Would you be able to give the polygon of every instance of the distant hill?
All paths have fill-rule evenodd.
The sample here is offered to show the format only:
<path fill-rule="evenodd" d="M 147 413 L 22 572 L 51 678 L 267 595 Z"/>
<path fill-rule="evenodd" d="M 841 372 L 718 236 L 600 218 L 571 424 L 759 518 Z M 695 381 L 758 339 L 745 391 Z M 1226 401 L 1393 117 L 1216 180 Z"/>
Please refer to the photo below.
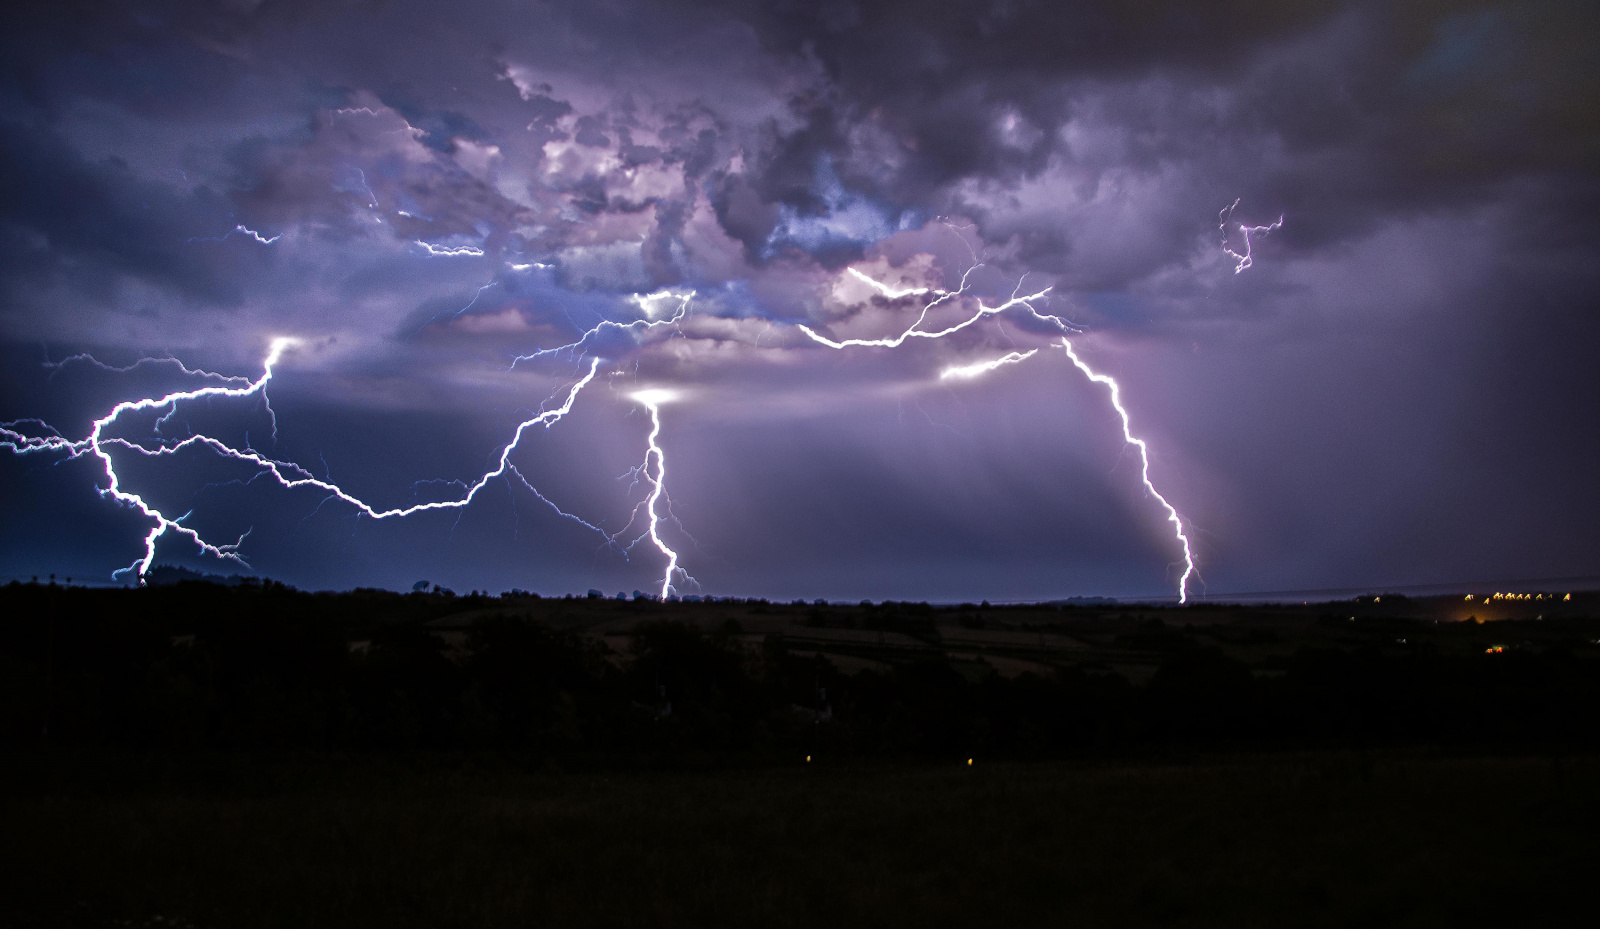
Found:
<path fill-rule="evenodd" d="M 144 575 L 145 583 L 152 586 L 167 586 L 185 582 L 198 582 L 230 587 L 261 585 L 263 579 L 253 576 L 243 576 L 235 574 L 225 576 L 197 571 L 180 566 L 170 565 L 158 565 Z"/>

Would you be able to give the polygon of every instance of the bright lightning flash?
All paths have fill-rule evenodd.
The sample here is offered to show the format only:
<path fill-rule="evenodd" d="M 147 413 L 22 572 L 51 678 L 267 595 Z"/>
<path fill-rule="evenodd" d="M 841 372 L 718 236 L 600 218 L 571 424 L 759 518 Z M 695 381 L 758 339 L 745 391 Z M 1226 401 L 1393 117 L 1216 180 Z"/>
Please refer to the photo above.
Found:
<path fill-rule="evenodd" d="M 242 398 L 259 394 L 269 414 L 273 413 L 265 391 L 284 352 L 299 343 L 293 338 L 273 339 L 259 378 L 231 377 L 179 366 L 183 374 L 212 379 L 221 383 L 117 404 L 81 440 L 71 440 L 38 419 L 0 423 L 0 446 L 18 454 L 57 452 L 73 458 L 92 454 L 103 466 L 106 482 L 99 493 L 138 510 L 154 523 L 145 539 L 144 556 L 112 576 L 134 570 L 142 579 L 154 562 L 157 541 L 168 532 L 187 537 L 204 553 L 246 564 L 237 552 L 245 536 L 231 544 L 213 544 L 182 524 L 187 515 L 171 519 L 137 494 L 123 488 L 110 447 L 148 457 L 172 456 L 190 447 L 204 446 L 223 458 L 249 463 L 287 489 L 310 487 L 325 493 L 324 502 L 337 499 L 372 519 L 401 518 L 427 510 L 465 509 L 491 480 L 514 478 L 562 516 L 599 533 L 613 547 L 644 510 L 647 529 L 622 551 L 627 552 L 647 536 L 667 560 L 660 591 L 661 600 L 673 595 L 675 578 L 695 582 L 679 565 L 679 555 L 662 539 L 660 521 L 674 518 L 665 488 L 665 453 L 660 443 L 660 406 L 680 398 L 678 392 L 661 388 L 634 391 L 628 397 L 645 408 L 651 417 L 645 459 L 631 474 L 650 483 L 650 491 L 624 529 L 613 535 L 561 509 L 537 491 L 509 460 L 527 430 L 535 426 L 551 427 L 570 411 L 579 393 L 596 378 L 602 359 L 592 353 L 591 342 L 607 329 L 639 336 L 660 326 L 675 326 L 688 312 L 694 293 L 668 291 L 633 297 L 643 317 L 627 322 L 603 320 L 566 345 L 514 357 L 511 366 L 541 358 L 565 356 L 589 360 L 588 370 L 571 387 L 562 405 L 524 419 L 501 449 L 495 466 L 469 485 L 457 499 L 381 509 L 360 500 L 328 479 L 319 479 L 298 464 L 271 459 L 249 448 L 238 449 L 203 433 L 175 441 L 159 439 L 147 444 L 105 434 L 124 414 L 147 410 L 166 409 L 156 426 L 176 413 L 179 403 L 210 397 Z M 890 287 L 851 267 L 848 272 L 891 302 L 909 297 L 930 297 L 910 326 L 892 337 L 831 339 L 803 324 L 796 327 L 812 341 L 836 350 L 854 347 L 896 348 L 913 338 L 941 339 L 1007 312 L 1016 311 L 1052 325 L 1065 336 L 1081 331 L 1060 317 L 1039 311 L 1033 304 L 1049 296 L 1051 288 L 1020 296 L 1021 281 L 1008 299 L 992 306 L 968 294 L 968 281 L 980 263 L 965 271 L 958 290 Z M 1179 582 L 1180 603 L 1187 603 L 1187 586 L 1196 569 L 1189 538 L 1178 511 L 1151 483 L 1149 445 L 1135 435 L 1116 380 L 1093 370 L 1076 353 L 1070 339 L 1063 337 L 1060 344 L 1076 367 L 1091 381 L 1105 385 L 1121 422 L 1125 442 L 1139 448 L 1143 487 L 1164 507 L 1183 551 L 1184 570 Z M 1252 265 L 1251 238 L 1278 230 L 1284 219 L 1266 226 L 1240 226 L 1245 250 L 1235 252 L 1226 238 L 1237 201 L 1219 214 L 1224 251 L 1236 261 L 1236 274 Z M 1038 348 L 988 361 L 944 368 L 939 379 L 971 379 L 1034 356 Z M 966 318 L 938 330 L 920 328 L 936 306 L 966 302 L 975 307 Z M 414 240 L 428 255 L 439 257 L 480 257 L 484 250 L 473 246 L 448 247 Z M 86 355 L 76 355 L 52 366 L 83 360 L 117 372 L 173 359 L 142 359 L 127 368 L 111 368 Z M 267 245 L 276 242 L 240 225 L 234 230 Z M 517 271 L 532 265 L 512 265 Z"/>
<path fill-rule="evenodd" d="M 675 573 L 683 573 L 678 566 L 679 554 L 669 547 L 662 538 L 659 531 L 661 516 L 657 509 L 664 494 L 665 482 L 665 454 L 659 443 L 661 428 L 659 409 L 661 405 L 679 399 L 680 394 L 669 389 L 647 389 L 632 393 L 629 397 L 649 410 L 652 426 L 647 438 L 647 449 L 645 461 L 640 467 L 640 473 L 651 483 L 651 490 L 644 504 L 648 526 L 647 535 L 655 546 L 667 559 L 659 597 L 664 602 L 673 591 L 672 583 Z M 653 456 L 656 470 L 651 474 L 650 463 Z M 693 580 L 685 573 L 685 580 Z"/>
<path fill-rule="evenodd" d="M 885 338 L 831 340 L 804 325 L 796 326 L 813 340 L 830 348 L 863 347 L 895 348 L 912 338 L 939 339 L 971 326 L 986 318 L 1012 310 L 1025 311 L 1036 319 L 1051 322 L 1064 333 L 1076 333 L 1077 329 L 1059 317 L 1040 312 L 1032 303 L 1049 295 L 1050 287 L 1023 297 L 1015 292 L 1004 302 L 991 307 L 976 299 L 977 310 L 965 319 L 941 330 L 926 330 L 919 328 L 937 304 L 965 296 L 971 274 L 981 265 L 973 265 L 963 276 L 960 288 L 954 292 L 930 288 L 918 289 L 895 289 L 874 280 L 854 268 L 847 269 L 855 277 L 870 284 L 884 296 L 892 300 L 908 296 L 934 296 L 923 308 L 917 319 L 897 336 Z M 1139 448 L 1142 464 L 1141 478 L 1147 491 L 1160 502 L 1174 526 L 1184 554 L 1184 571 L 1179 583 L 1180 603 L 1187 603 L 1187 585 L 1195 570 L 1191 547 L 1181 519 L 1175 508 L 1156 490 L 1149 477 L 1149 456 L 1147 442 L 1132 435 L 1129 415 L 1121 403 L 1119 386 L 1113 378 L 1094 371 L 1077 356 L 1069 340 L 1064 337 L 1061 343 L 1076 366 L 1089 378 L 1110 388 L 1112 405 L 1121 418 L 1125 441 Z M 1019 363 L 1034 355 L 1038 349 L 1025 352 L 1013 352 L 994 360 L 943 369 L 940 380 L 975 378 L 1005 365 Z"/>
<path fill-rule="evenodd" d="M 1138 448 L 1141 460 L 1141 478 L 1145 488 L 1161 505 L 1167 512 L 1169 521 L 1174 524 L 1176 537 L 1182 547 L 1184 558 L 1184 571 L 1179 582 L 1180 604 L 1187 602 L 1187 585 L 1195 570 L 1192 550 L 1181 517 L 1173 506 L 1151 483 L 1149 450 L 1146 442 L 1132 434 L 1130 416 L 1121 401 L 1119 384 L 1113 377 L 1095 372 L 1077 355 L 1069 339 L 1062 338 L 1061 344 L 1074 365 L 1090 380 L 1108 386 L 1112 405 L 1120 417 L 1125 442 Z"/>
<path fill-rule="evenodd" d="M 948 367 L 941 371 L 940 380 L 957 379 L 973 379 L 1005 365 L 1019 363 L 1035 355 L 1039 349 L 1033 349 L 1026 352 L 1012 352 L 997 359 L 965 365 Z"/>
<path fill-rule="evenodd" d="M 0 424 L 0 445 L 14 453 L 63 452 L 70 458 L 92 453 L 103 465 L 107 483 L 100 493 L 135 508 L 155 523 L 145 539 L 144 556 L 112 576 L 134 571 L 141 579 L 152 568 L 159 539 L 170 532 L 190 538 L 204 553 L 248 566 L 237 552 L 244 538 L 230 544 L 212 544 L 182 522 L 186 516 L 169 518 L 141 496 L 124 489 L 109 448 L 149 457 L 172 456 L 192 447 L 206 447 L 222 458 L 248 463 L 286 489 L 311 488 L 325 493 L 323 503 L 338 499 L 371 519 L 403 518 L 423 511 L 467 508 L 482 489 L 495 479 L 516 480 L 559 515 L 601 535 L 606 545 L 626 554 L 646 537 L 669 559 L 661 587 L 663 599 L 671 593 L 675 576 L 693 584 L 693 579 L 678 566 L 679 556 L 660 535 L 661 519 L 673 519 L 665 492 L 665 456 L 658 441 L 661 427 L 658 406 L 678 398 L 675 392 L 662 389 L 638 391 L 630 397 L 648 409 L 652 423 L 645 462 L 634 472 L 650 484 L 651 492 L 622 531 L 614 534 L 562 509 L 537 490 L 509 460 L 527 430 L 535 426 L 549 427 L 569 413 L 579 393 L 596 378 L 603 359 L 589 353 L 590 341 L 607 328 L 637 334 L 659 327 L 674 325 L 687 314 L 694 292 L 663 291 L 633 297 L 644 318 L 625 323 L 604 320 L 585 332 L 574 343 L 517 357 L 512 363 L 569 353 L 589 362 L 586 372 L 574 383 L 561 406 L 540 412 L 521 422 L 499 452 L 496 465 L 470 484 L 461 483 L 462 494 L 455 499 L 381 509 L 352 495 L 329 479 L 320 479 L 296 463 L 269 458 L 250 448 L 236 448 L 212 436 L 197 434 L 178 441 L 156 441 L 153 448 L 128 439 L 107 436 L 105 432 L 125 414 L 143 410 L 167 409 L 157 425 L 177 412 L 178 404 L 206 397 L 241 398 L 260 394 L 270 415 L 272 411 L 265 394 L 278 360 L 299 341 L 291 338 L 273 339 L 260 378 L 229 377 L 176 364 L 183 374 L 216 380 L 222 384 L 117 404 L 82 440 L 69 440 L 47 424 L 34 420 Z M 144 364 L 177 362 L 173 359 L 142 359 L 122 369 L 104 365 L 86 354 L 71 356 L 53 367 L 81 361 L 122 373 Z M 625 548 L 617 540 L 638 518 L 643 509 L 648 530 Z M 468 247 L 449 249 L 417 241 L 435 256 L 469 256 L 482 251 Z M 21 427 L 28 422 L 40 427 L 25 433 Z"/>
<path fill-rule="evenodd" d="M 823 336 L 802 323 L 796 327 L 814 341 L 834 349 L 850 347 L 874 347 L 897 348 L 911 338 L 940 339 L 967 328 L 986 318 L 1015 309 L 1025 310 L 1037 319 L 1052 323 L 1065 332 L 1076 332 L 1076 329 L 1057 317 L 1040 312 L 1031 304 L 1046 297 L 1052 291 L 1049 287 L 1025 296 L 1019 296 L 1015 293 L 1007 300 L 995 306 L 985 305 L 981 299 L 974 301 L 977 308 L 969 317 L 940 330 L 924 330 L 920 328 L 931 310 L 942 303 L 965 296 L 971 274 L 981 265 L 975 265 L 963 275 L 961 287 L 956 292 L 933 289 L 909 290 L 895 290 L 872 281 L 854 268 L 848 269 L 856 276 L 872 283 L 887 297 L 894 300 L 904 296 L 934 294 L 935 298 L 923 306 L 918 318 L 898 336 L 874 339 L 853 338 L 836 341 Z"/>
<path fill-rule="evenodd" d="M 536 414 L 518 425 L 509 441 L 501 448 L 496 466 L 469 485 L 458 499 L 379 509 L 350 494 L 329 480 L 319 479 L 297 464 L 271 459 L 251 449 L 238 449 L 210 436 L 199 434 L 174 442 L 159 444 L 152 449 L 123 438 L 105 436 L 105 431 L 126 413 L 165 408 L 174 411 L 179 403 L 210 397 L 241 398 L 264 393 L 285 350 L 299 343 L 295 338 L 274 338 L 259 378 L 242 386 L 210 386 L 117 404 L 109 413 L 95 421 L 87 437 L 70 441 L 46 425 L 49 435 L 29 435 L 18 430 L 19 423 L 0 424 L 0 446 L 19 454 L 56 451 L 73 458 L 90 453 L 102 463 L 107 484 L 99 493 L 138 510 L 155 524 L 145 538 L 144 556 L 112 576 L 132 571 L 142 578 L 152 568 L 158 540 L 169 531 L 190 538 L 204 553 L 246 564 L 237 552 L 243 538 L 231 544 L 212 544 L 181 522 L 186 517 L 169 518 L 139 495 L 124 489 L 108 446 L 150 457 L 170 456 L 191 447 L 205 447 L 222 457 L 252 464 L 287 489 L 309 487 L 325 492 L 324 503 L 335 498 L 355 508 L 360 514 L 376 519 L 402 518 L 422 511 L 466 508 L 490 481 L 516 471 L 508 459 L 526 431 L 533 426 L 550 427 L 570 411 L 580 391 L 595 378 L 601 359 L 593 358 L 587 372 L 572 386 L 561 406 Z M 207 372 L 193 372 L 208 377 L 223 377 Z M 519 472 L 515 477 L 528 484 Z"/>
<path fill-rule="evenodd" d="M 156 455 L 125 440 L 103 438 L 104 431 L 124 414 L 149 409 L 174 406 L 179 402 L 214 396 L 241 397 L 263 392 L 283 351 L 297 343 L 293 338 L 277 338 L 272 341 L 260 378 L 242 387 L 215 386 L 171 393 L 162 397 L 120 402 L 105 416 L 94 421 L 88 436 L 74 442 L 58 435 L 27 436 L 8 427 L 0 427 L 0 444 L 19 454 L 43 451 L 64 451 L 73 458 L 92 453 L 102 464 L 107 483 L 99 492 L 139 511 L 156 522 L 145 539 L 146 556 L 118 574 L 136 569 L 141 576 L 148 571 L 154 558 L 156 541 L 169 530 L 187 536 L 205 553 L 243 563 L 236 552 L 243 539 L 231 544 L 215 545 L 206 541 L 196 531 L 180 524 L 183 517 L 169 518 L 145 501 L 140 495 L 124 490 L 106 445 L 119 445 Z"/>
<path fill-rule="evenodd" d="M 416 244 L 426 251 L 430 256 L 441 257 L 482 257 L 485 253 L 483 249 L 473 246 L 464 246 L 452 247 L 435 245 L 422 240 L 414 240 Z"/>

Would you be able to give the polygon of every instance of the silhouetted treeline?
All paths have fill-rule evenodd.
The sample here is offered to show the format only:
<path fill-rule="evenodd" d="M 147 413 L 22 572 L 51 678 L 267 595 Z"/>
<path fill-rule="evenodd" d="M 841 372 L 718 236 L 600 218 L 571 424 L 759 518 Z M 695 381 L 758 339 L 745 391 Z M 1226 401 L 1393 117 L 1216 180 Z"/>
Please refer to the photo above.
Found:
<path fill-rule="evenodd" d="M 631 604 L 640 618 L 629 637 L 586 635 L 519 615 L 496 615 L 496 598 L 379 594 L 310 595 L 273 585 L 234 589 L 196 585 L 133 591 L 98 591 L 12 584 L 0 599 L 0 740 L 11 749 L 51 747 L 122 751 L 297 750 L 342 752 L 495 751 L 526 758 L 641 759 L 681 756 L 779 758 L 885 755 L 1019 757 L 1071 756 L 1169 747 L 1202 749 L 1427 744 L 1485 747 L 1594 747 L 1600 740 L 1600 663 L 1558 647 L 1491 655 L 1446 656 L 1421 650 L 1397 658 L 1369 648 L 1302 647 L 1284 668 L 1268 675 L 1153 624 L 1129 631 L 1141 646 L 1165 650 L 1153 679 L 1137 687 L 1121 675 L 1072 668 L 1015 677 L 967 672 L 935 653 L 847 676 L 813 653 L 796 655 L 781 633 L 754 642 L 734 621 L 707 630 L 671 620 L 671 604 Z M 477 608 L 481 614 L 443 631 L 427 622 Z M 558 618 L 561 601 L 545 601 Z"/>

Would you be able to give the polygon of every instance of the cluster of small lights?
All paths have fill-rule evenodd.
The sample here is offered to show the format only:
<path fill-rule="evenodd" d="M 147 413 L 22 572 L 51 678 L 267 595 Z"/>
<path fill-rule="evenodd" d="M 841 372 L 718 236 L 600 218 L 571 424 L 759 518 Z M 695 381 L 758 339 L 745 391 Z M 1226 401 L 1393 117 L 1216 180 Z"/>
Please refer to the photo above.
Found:
<path fill-rule="evenodd" d="M 1525 593 L 1517 593 L 1497 592 L 1491 595 L 1483 595 L 1483 602 L 1488 603 L 1492 601 L 1520 601 L 1557 600 L 1559 595 L 1540 593 L 1535 594 Z M 1572 594 L 1566 593 L 1558 598 L 1563 601 L 1570 602 Z M 1463 598 L 1468 602 L 1477 600 L 1477 595 L 1469 594 Z"/>

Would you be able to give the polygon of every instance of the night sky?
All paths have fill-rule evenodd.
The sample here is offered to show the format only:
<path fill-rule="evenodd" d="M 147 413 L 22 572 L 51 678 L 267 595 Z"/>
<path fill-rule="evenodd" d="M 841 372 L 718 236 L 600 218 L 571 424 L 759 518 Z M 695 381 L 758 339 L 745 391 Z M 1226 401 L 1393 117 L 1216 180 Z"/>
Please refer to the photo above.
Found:
<path fill-rule="evenodd" d="M 666 469 L 659 538 L 682 558 L 676 592 L 780 598 L 956 600 L 1175 595 L 1184 555 L 1103 387 L 1075 368 L 1060 342 L 1119 383 L 1135 435 L 1149 441 L 1151 481 L 1182 515 L 1200 572 L 1193 594 L 1600 575 L 1600 27 L 1592 2 L 1445 3 L 851 2 L 227 2 L 37 4 L 0 22 L 0 404 L 12 446 L 52 433 L 77 441 L 118 402 L 222 383 L 161 363 L 257 379 L 274 337 L 290 337 L 267 394 L 203 399 L 121 417 L 107 433 L 152 451 L 200 434 L 287 463 L 380 509 L 455 499 L 497 464 L 519 423 L 562 404 L 591 367 L 597 372 L 557 423 L 532 426 L 470 506 L 376 521 L 318 487 L 283 488 L 260 468 L 194 443 L 157 458 L 111 448 L 123 486 L 214 544 L 237 542 L 246 566 L 204 555 L 175 531 L 158 539 L 156 563 L 272 577 L 306 588 L 443 586 L 550 593 L 660 589 L 666 560 L 641 523 L 659 461 L 645 455 L 656 396 Z M 99 460 L 58 450 L 0 454 L 0 579 L 54 573 L 97 584 L 142 558 L 152 520 L 96 492 L 107 483 Z M 1049 293 L 941 338 L 836 350 L 817 340 L 894 338 L 963 280 L 921 325 L 932 332 L 1021 294 Z M 1238 274 L 1241 228 L 1283 220 Z M 940 377 L 943 370 L 1039 351 L 973 379 Z"/>

